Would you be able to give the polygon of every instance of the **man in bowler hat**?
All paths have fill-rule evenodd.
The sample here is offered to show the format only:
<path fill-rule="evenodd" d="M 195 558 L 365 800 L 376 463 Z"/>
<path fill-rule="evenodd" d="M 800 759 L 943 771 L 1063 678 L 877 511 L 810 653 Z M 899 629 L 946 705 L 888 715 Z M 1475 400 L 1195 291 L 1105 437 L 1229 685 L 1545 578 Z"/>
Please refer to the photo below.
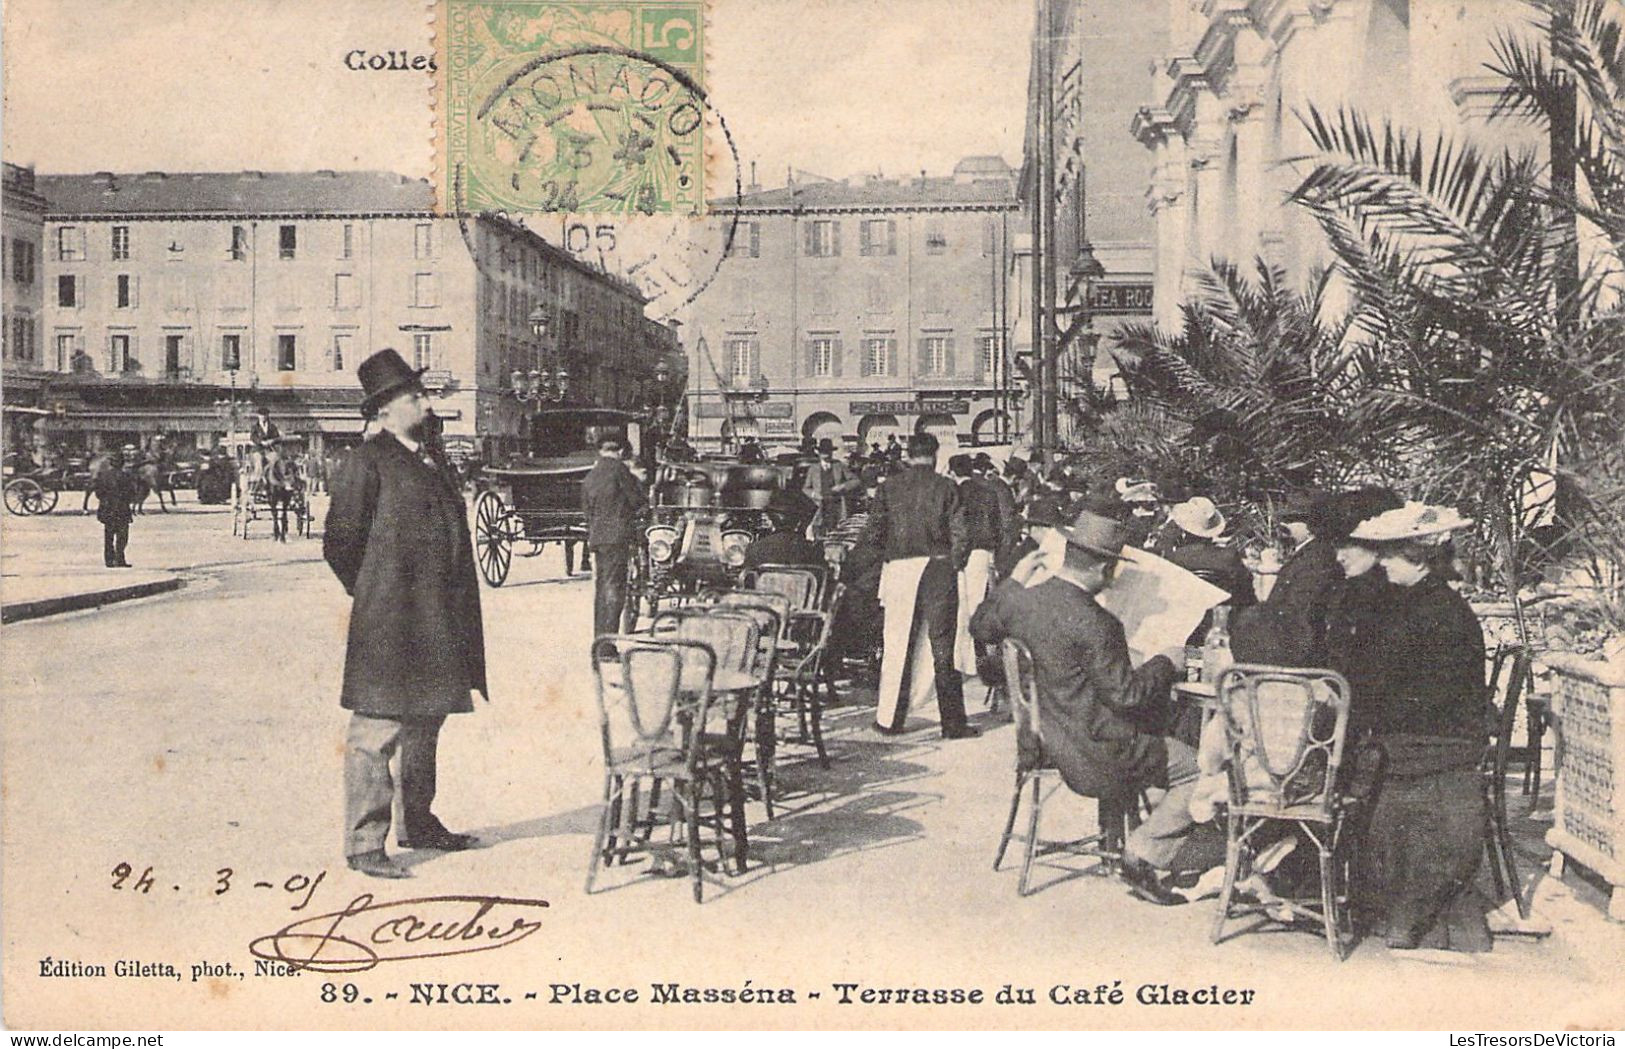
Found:
<path fill-rule="evenodd" d="M 350 868 L 378 878 L 404 878 L 410 874 L 385 853 L 394 791 L 389 760 L 399 750 L 403 824 L 397 834 L 401 847 L 454 851 L 473 847 L 474 837 L 450 832 L 432 812 L 436 786 L 438 737 L 446 715 L 472 711 L 471 691 L 488 696 L 480 600 L 464 504 L 456 480 L 423 444 L 426 403 L 419 370 L 411 369 L 394 349 L 383 349 L 362 362 L 357 371 L 365 396 L 361 413 L 374 423 L 375 433 L 349 455 L 333 482 L 324 540 L 324 557 L 352 598 L 341 705 L 352 712 L 345 748 L 346 854 Z"/>
<path fill-rule="evenodd" d="M 132 505 L 137 494 L 135 481 L 125 468 L 125 461 L 122 452 L 114 451 L 107 456 L 106 468 L 95 475 L 92 488 L 98 501 L 97 518 L 104 526 L 104 564 L 110 568 L 131 568 L 125 556 L 133 514 Z"/>

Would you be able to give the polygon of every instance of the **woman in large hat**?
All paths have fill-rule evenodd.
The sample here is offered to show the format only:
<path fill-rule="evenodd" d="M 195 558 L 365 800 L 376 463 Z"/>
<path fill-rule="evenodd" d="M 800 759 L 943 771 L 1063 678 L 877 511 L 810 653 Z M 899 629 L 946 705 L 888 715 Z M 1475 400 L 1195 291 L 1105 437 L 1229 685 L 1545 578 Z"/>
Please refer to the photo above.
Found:
<path fill-rule="evenodd" d="M 1376 558 L 1391 584 L 1390 602 L 1370 639 L 1371 649 L 1382 654 L 1380 674 L 1371 682 L 1368 726 L 1383 759 L 1380 779 L 1363 840 L 1359 843 L 1357 897 L 1377 933 L 1394 949 L 1433 948 L 1478 952 L 1490 949 L 1486 904 L 1473 886 L 1484 852 L 1485 803 L 1479 767 L 1487 741 L 1484 693 L 1484 645 L 1481 627 L 1467 602 L 1441 577 L 1449 557 L 1448 536 L 1473 523 L 1452 508 L 1409 503 L 1361 522 L 1350 535 L 1353 541 L 1375 544 Z"/>

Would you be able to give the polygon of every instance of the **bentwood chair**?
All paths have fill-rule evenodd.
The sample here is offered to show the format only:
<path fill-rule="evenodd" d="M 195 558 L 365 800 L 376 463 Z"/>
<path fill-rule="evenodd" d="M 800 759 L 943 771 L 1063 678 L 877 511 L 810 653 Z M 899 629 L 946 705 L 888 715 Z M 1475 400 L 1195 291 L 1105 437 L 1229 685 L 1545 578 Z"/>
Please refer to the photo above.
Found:
<path fill-rule="evenodd" d="M 1023 842 L 1024 852 L 1017 894 L 1027 896 L 1034 857 L 1059 853 L 1094 858 L 1109 866 L 1121 861 L 1122 827 L 1137 801 L 1129 791 L 1123 799 L 1097 799 L 1097 834 L 1074 840 L 1047 840 L 1040 837 L 1041 813 L 1046 800 L 1065 784 L 1060 772 L 1043 748 L 1039 704 L 1039 691 L 1030 650 L 1018 639 L 1008 638 L 1001 643 L 1001 656 L 1017 729 L 1015 784 L 1007 819 L 992 868 L 998 871 L 1011 841 Z M 1031 789 L 1026 835 L 1014 833 L 1025 790 Z"/>
<path fill-rule="evenodd" d="M 749 591 L 724 591 L 715 595 L 713 608 L 752 617 L 758 626 L 759 648 L 755 671 L 762 683 L 755 696 L 754 762 L 757 781 L 768 819 L 774 819 L 773 787 L 776 770 L 777 743 L 774 694 L 779 661 L 787 646 L 785 633 L 791 610 L 789 601 L 778 594 Z"/>
<path fill-rule="evenodd" d="M 781 594 L 788 599 L 795 610 L 823 609 L 828 575 L 828 568 L 802 565 L 766 564 L 742 572 L 740 579 L 741 589 Z"/>
<path fill-rule="evenodd" d="M 1222 942 L 1225 924 L 1235 913 L 1268 913 L 1262 905 L 1244 905 L 1234 912 L 1236 884 L 1250 875 L 1260 841 L 1273 829 L 1301 835 L 1314 845 L 1319 857 L 1320 893 L 1318 916 L 1334 958 L 1343 960 L 1348 926 L 1349 851 L 1342 832 L 1349 802 L 1336 787 L 1348 721 L 1350 688 L 1343 676 L 1332 670 L 1237 664 L 1226 669 L 1217 683 L 1216 702 L 1226 735 L 1229 791 L 1225 877 L 1211 936 L 1214 943 Z M 1315 915 L 1314 908 L 1294 901 L 1291 916 Z"/>
<path fill-rule="evenodd" d="M 714 714 L 712 686 L 716 669 L 715 653 L 704 643 L 681 640 L 655 641 L 644 635 L 603 635 L 595 640 L 592 651 L 605 771 L 604 796 L 585 889 L 592 894 L 600 864 L 624 863 L 632 851 L 653 853 L 662 848 L 653 842 L 653 823 L 661 786 L 669 788 L 671 800 L 668 822 L 673 840 L 683 840 L 695 902 L 703 901 L 702 825 L 713 830 L 719 868 L 726 857 L 725 835 L 731 832 L 736 858 L 744 855 L 744 830 L 741 810 L 735 804 L 730 825 L 724 814 L 724 799 L 737 796 L 737 769 L 721 754 L 706 745 L 708 719 Z M 638 784 L 649 784 L 650 814 L 647 833 L 639 833 L 640 821 L 636 814 Z M 708 801 L 712 809 L 708 816 L 701 813 Z"/>
<path fill-rule="evenodd" d="M 1511 758 L 1516 750 L 1512 742 L 1520 698 L 1532 682 L 1532 656 L 1527 646 L 1509 645 L 1496 650 L 1487 688 L 1487 702 L 1494 729 L 1481 769 L 1483 773 L 1486 815 L 1485 838 L 1486 850 L 1498 903 L 1509 894 L 1516 903 L 1521 917 L 1530 916 L 1516 869 L 1506 807 L 1506 782 Z M 1504 699 L 1497 700 L 1502 691 L 1502 670 L 1511 668 L 1505 680 Z"/>

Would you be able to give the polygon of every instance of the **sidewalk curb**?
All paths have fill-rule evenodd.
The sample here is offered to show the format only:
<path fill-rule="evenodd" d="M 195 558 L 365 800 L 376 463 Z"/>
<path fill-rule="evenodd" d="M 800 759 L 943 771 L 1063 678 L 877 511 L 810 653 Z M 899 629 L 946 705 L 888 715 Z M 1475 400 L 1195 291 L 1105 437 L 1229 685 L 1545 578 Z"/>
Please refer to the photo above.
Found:
<path fill-rule="evenodd" d="M 0 606 L 0 623 L 11 623 L 116 603 L 173 591 L 181 588 L 185 581 L 176 575 L 169 578 L 148 581 L 124 586 L 11 603 Z"/>

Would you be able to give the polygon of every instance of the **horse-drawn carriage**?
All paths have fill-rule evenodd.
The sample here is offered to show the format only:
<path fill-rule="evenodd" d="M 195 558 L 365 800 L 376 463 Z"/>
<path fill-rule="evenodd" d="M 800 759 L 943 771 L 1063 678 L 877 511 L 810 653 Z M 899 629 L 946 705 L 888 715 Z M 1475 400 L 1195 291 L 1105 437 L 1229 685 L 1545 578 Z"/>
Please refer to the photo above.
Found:
<path fill-rule="evenodd" d="M 308 498 L 308 482 L 297 466 L 299 452 L 303 451 L 304 437 L 292 436 L 277 439 L 280 485 L 271 477 L 272 464 L 261 449 L 249 449 L 237 469 L 232 533 L 248 540 L 254 522 L 270 521 L 274 538 L 285 538 L 290 527 L 300 537 L 310 537 L 313 517 Z"/>

